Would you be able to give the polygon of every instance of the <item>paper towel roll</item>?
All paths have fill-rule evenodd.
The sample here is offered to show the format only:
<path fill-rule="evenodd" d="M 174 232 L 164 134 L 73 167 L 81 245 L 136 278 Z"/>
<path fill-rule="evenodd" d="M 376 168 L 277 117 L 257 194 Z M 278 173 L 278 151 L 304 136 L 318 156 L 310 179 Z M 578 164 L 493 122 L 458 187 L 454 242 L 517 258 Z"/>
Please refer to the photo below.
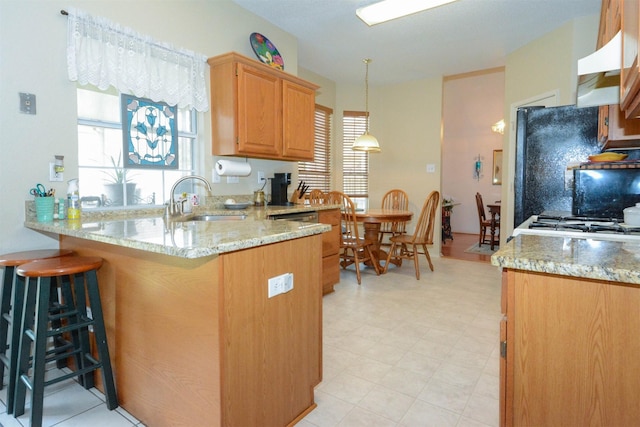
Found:
<path fill-rule="evenodd" d="M 216 163 L 216 171 L 218 175 L 223 176 L 246 176 L 250 175 L 251 171 L 251 165 L 246 162 L 240 162 L 228 160 L 218 160 Z"/>

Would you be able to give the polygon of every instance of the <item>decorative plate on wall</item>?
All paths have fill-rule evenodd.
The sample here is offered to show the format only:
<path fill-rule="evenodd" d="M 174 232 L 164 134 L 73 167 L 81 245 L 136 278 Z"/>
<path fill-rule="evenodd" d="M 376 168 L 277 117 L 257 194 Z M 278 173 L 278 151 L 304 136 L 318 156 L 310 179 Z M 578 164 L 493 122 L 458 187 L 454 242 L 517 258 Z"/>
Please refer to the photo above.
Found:
<path fill-rule="evenodd" d="M 268 38 L 261 34 L 255 32 L 250 35 L 250 43 L 253 50 L 257 57 L 264 63 L 280 70 L 284 70 L 284 62 L 282 57 L 273 43 Z"/>

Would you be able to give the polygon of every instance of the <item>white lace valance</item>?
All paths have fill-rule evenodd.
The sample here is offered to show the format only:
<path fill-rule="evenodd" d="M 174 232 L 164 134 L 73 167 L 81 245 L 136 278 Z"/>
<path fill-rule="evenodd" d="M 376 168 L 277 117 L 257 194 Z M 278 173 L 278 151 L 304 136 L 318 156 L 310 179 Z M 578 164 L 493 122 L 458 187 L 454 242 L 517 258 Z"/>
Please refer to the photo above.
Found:
<path fill-rule="evenodd" d="M 168 44 L 155 41 L 149 36 L 138 34 L 131 29 L 123 27 L 104 18 L 92 16 L 75 8 L 70 8 L 68 12 L 67 62 L 69 80 L 78 82 L 82 85 L 91 84 L 103 90 L 112 85 L 121 92 L 182 107 L 192 107 L 199 111 L 207 111 L 209 107 L 205 78 L 206 57 L 188 50 L 177 49 Z"/>

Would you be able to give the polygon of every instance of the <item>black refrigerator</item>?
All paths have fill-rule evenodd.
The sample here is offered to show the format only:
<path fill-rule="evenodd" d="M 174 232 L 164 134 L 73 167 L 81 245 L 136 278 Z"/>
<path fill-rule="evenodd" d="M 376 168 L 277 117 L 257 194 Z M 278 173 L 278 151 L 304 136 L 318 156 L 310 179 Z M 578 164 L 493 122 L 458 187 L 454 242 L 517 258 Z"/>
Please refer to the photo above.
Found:
<path fill-rule="evenodd" d="M 519 108 L 517 112 L 514 187 L 514 229 L 532 215 L 540 214 L 544 211 L 572 211 L 573 172 L 566 168 L 572 164 L 587 161 L 589 155 L 595 154 L 601 151 L 597 141 L 598 123 L 598 107 L 577 108 L 573 106 Z"/>

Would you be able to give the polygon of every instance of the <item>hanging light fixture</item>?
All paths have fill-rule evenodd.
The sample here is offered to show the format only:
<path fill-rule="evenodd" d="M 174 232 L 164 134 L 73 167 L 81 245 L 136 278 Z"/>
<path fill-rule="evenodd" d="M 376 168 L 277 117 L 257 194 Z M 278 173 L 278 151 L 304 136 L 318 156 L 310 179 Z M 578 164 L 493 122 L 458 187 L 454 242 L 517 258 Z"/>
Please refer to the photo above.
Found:
<path fill-rule="evenodd" d="M 368 70 L 369 64 L 372 60 L 367 58 L 362 61 L 366 64 L 365 87 L 365 106 L 366 118 L 365 116 L 366 124 L 365 133 L 357 138 L 352 145 L 352 150 L 357 151 L 363 151 L 372 153 L 376 153 L 381 151 L 379 144 L 376 138 L 369 133 L 369 120 L 368 97 Z"/>

